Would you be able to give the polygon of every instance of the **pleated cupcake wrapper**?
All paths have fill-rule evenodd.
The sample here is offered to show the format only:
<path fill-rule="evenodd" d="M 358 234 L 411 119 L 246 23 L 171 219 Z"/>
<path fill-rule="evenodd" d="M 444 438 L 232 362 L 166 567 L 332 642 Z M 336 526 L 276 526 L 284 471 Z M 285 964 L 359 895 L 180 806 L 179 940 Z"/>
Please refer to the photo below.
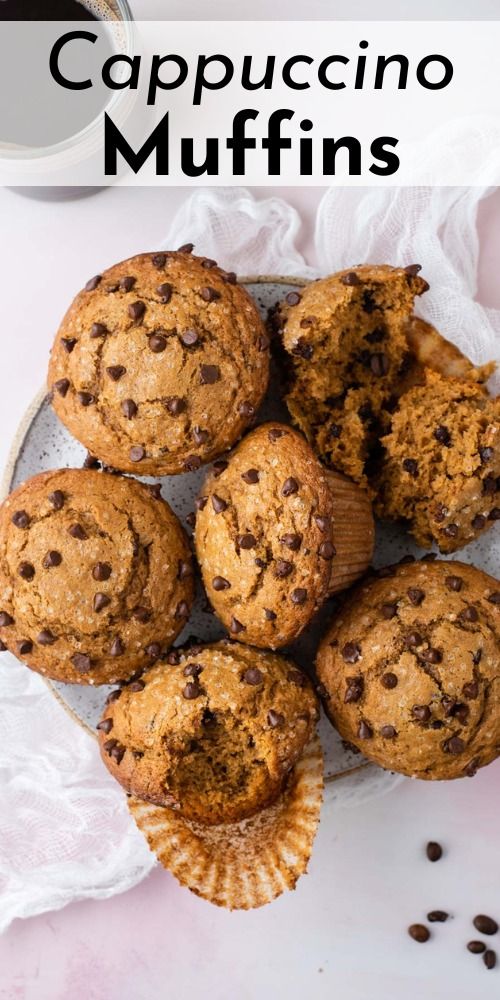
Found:
<path fill-rule="evenodd" d="M 335 471 L 325 470 L 334 501 L 333 520 L 333 537 L 336 553 L 331 565 L 330 596 L 349 587 L 365 573 L 372 560 L 375 538 L 375 531 L 371 500 L 363 489 L 346 477 Z"/>
<path fill-rule="evenodd" d="M 213 826 L 207 826 L 187 820 L 171 809 L 155 806 L 133 797 L 128 800 L 129 808 L 138 826 L 162 865 L 174 875 L 179 883 L 213 904 L 232 910 L 245 910 L 261 907 L 272 901 L 288 889 L 294 889 L 298 880 L 306 871 L 318 825 L 323 793 L 323 756 L 319 739 L 315 736 L 292 771 L 284 791 L 277 801 L 256 815 L 242 822 Z"/>

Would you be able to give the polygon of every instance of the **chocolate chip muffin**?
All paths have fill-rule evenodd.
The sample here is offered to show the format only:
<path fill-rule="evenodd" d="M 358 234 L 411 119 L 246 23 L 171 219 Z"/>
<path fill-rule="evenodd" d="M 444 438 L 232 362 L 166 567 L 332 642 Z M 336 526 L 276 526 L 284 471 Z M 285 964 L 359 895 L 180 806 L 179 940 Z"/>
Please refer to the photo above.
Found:
<path fill-rule="evenodd" d="M 148 487 L 132 479 L 86 470 L 70 469 L 39 474 L 18 488 L 0 507 L 0 642 L 33 669 L 46 676 L 70 683 L 105 684 L 128 678 L 156 660 L 170 645 L 187 622 L 193 597 L 193 573 L 189 547 L 181 525 L 155 487 Z"/>
<path fill-rule="evenodd" d="M 391 420 L 390 431 L 382 440 L 385 453 L 376 482 L 378 489 L 376 508 L 380 516 L 405 520 L 419 545 L 426 547 L 435 542 L 443 553 L 451 553 L 465 545 L 484 531 L 500 518 L 500 398 L 492 399 L 482 384 L 455 378 L 446 378 L 427 369 L 424 385 L 416 386 L 402 396 Z"/>
<path fill-rule="evenodd" d="M 377 443 L 385 413 L 412 363 L 406 333 L 416 297 L 427 290 L 428 284 L 418 275 L 419 267 L 396 268 L 385 265 L 366 265 L 340 272 L 310 284 L 301 290 L 288 293 L 275 318 L 291 367 L 291 384 L 286 400 L 293 421 L 305 434 L 321 458 L 357 482 L 367 486 L 367 466 Z"/>
<path fill-rule="evenodd" d="M 458 562 L 425 561 L 388 568 L 355 588 L 331 625 L 319 648 L 316 671 L 324 690 L 326 712 L 342 736 L 382 767 L 422 779 L 447 779 L 470 776 L 500 754 L 500 583 L 478 569 Z"/>
<path fill-rule="evenodd" d="M 52 351 L 48 379 L 55 411 L 73 435 L 105 463 L 120 470 L 146 475 L 166 475 L 195 470 L 231 446 L 252 421 L 267 388 L 269 363 L 268 339 L 256 308 L 246 291 L 236 283 L 235 275 L 218 268 L 212 259 L 193 257 L 186 246 L 182 251 L 139 255 L 116 265 L 89 281 L 76 297 L 63 320 Z"/>
<path fill-rule="evenodd" d="M 324 471 L 304 438 L 290 427 L 277 423 L 266 423 L 253 430 L 238 446 L 228 460 L 209 474 L 198 499 L 195 535 L 197 555 L 209 600 L 233 638 L 262 647 L 279 648 L 298 636 L 328 594 L 335 550 L 332 537 L 333 500 Z"/>
<path fill-rule="evenodd" d="M 290 662 L 277 656 L 225 641 L 171 652 L 167 664 L 157 664 L 140 679 L 112 694 L 98 728 L 103 762 L 128 793 L 151 802 L 178 810 L 183 817 L 208 825 L 237 822 L 260 811 L 280 795 L 286 778 L 314 733 L 318 715 L 316 698 L 309 680 Z"/>

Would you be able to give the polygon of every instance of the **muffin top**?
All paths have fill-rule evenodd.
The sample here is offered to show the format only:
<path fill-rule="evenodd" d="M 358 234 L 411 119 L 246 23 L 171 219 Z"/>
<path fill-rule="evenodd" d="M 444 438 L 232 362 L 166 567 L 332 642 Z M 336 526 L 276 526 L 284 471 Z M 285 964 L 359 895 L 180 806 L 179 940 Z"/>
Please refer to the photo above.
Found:
<path fill-rule="evenodd" d="M 193 573 L 188 542 L 176 517 L 155 489 L 131 479 L 93 471 L 72 469 L 43 473 L 24 483 L 0 507 L 0 640 L 9 650 L 44 675 L 70 683 L 99 684 L 116 682 L 147 666 L 170 645 L 187 621 L 193 596 Z"/>
<path fill-rule="evenodd" d="M 384 455 L 378 478 L 377 511 L 383 516 L 406 519 L 418 543 L 424 547 L 436 542 L 442 552 L 452 552 L 464 546 L 500 518 L 500 502 L 498 494 L 500 483 L 500 398 L 492 399 L 482 385 L 456 378 L 446 378 L 428 369 L 424 385 L 414 387 L 401 398 L 391 420 L 390 433 L 382 439 Z"/>
<path fill-rule="evenodd" d="M 500 692 L 498 670 L 500 658 L 500 584 L 477 568 L 457 562 L 424 561 L 389 568 L 354 589 L 322 640 L 317 659 L 317 675 L 324 686 L 325 708 L 342 737 L 361 749 L 366 756 L 388 769 L 424 779 L 449 779 L 474 774 L 478 768 L 492 761 L 500 752 Z"/>
<path fill-rule="evenodd" d="M 267 388 L 269 363 L 268 339 L 256 308 L 246 290 L 235 283 L 235 276 L 218 268 L 213 260 L 193 256 L 186 251 L 139 255 L 114 266 L 89 281 L 74 300 L 62 322 L 52 350 L 48 380 L 56 412 L 68 429 L 94 454 L 115 468 L 144 475 L 163 475 L 195 470 L 232 445 L 252 420 Z"/>
<path fill-rule="evenodd" d="M 232 638 L 270 648 L 277 648 L 289 642 L 301 632 L 328 593 L 334 549 L 332 535 L 333 500 L 324 471 L 304 438 L 291 428 L 278 423 L 266 423 L 249 433 L 224 465 L 209 474 L 198 500 L 195 536 L 197 554 L 208 596 L 219 618 L 228 628 Z"/>
<path fill-rule="evenodd" d="M 154 666 L 141 678 L 111 695 L 98 729 L 102 756 L 106 766 L 127 791 L 140 798 L 178 810 L 186 818 L 210 825 L 238 821 L 259 811 L 279 796 L 287 776 L 312 736 L 318 716 L 317 702 L 309 680 L 289 660 L 224 640 L 214 644 L 172 651 L 167 663 Z"/>
<path fill-rule="evenodd" d="M 288 294 L 277 312 L 276 319 L 291 366 L 291 386 L 286 400 L 293 420 L 306 435 L 321 458 L 359 483 L 366 485 L 367 465 L 378 439 L 380 421 L 393 394 L 397 392 L 411 362 L 406 332 L 416 296 L 427 290 L 428 284 L 418 275 L 419 267 L 397 268 L 386 265 L 364 265 L 329 276 Z"/>

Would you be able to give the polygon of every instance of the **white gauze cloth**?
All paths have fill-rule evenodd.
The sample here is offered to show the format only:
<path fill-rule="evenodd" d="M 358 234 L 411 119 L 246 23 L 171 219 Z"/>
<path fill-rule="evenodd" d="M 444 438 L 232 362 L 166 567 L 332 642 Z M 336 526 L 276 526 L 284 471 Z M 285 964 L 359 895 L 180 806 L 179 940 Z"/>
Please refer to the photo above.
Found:
<path fill-rule="evenodd" d="M 477 363 L 500 358 L 500 311 L 484 308 L 475 301 L 478 262 L 477 215 L 479 202 L 489 193 L 487 188 L 463 188 L 328 189 L 319 207 L 316 229 L 317 269 L 308 266 L 294 244 L 301 224 L 297 213 L 279 197 L 257 202 L 246 189 L 197 189 L 180 209 L 163 243 L 170 248 L 192 240 L 198 252 L 218 260 L 222 266 L 242 274 L 275 274 L 313 277 L 364 261 L 422 264 L 432 289 L 421 301 L 421 312 Z M 65 713 L 41 678 L 19 664 L 8 652 L 0 657 L 0 931 L 14 919 L 60 908 L 72 900 L 108 897 L 132 887 L 147 875 L 156 862 L 129 816 L 123 793 L 100 763 L 96 742 Z"/>

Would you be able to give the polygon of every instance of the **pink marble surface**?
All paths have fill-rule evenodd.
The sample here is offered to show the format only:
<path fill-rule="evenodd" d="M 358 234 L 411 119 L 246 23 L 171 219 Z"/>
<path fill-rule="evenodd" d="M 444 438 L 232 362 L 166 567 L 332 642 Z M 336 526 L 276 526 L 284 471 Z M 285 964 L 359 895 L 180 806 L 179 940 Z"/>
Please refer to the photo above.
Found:
<path fill-rule="evenodd" d="M 122 896 L 101 902 L 74 903 L 62 911 L 15 923 L 0 940 L 0 997 L 4 1000 L 151 1000 L 193 998 L 227 1000 L 263 997 L 332 997 L 335 992 L 345 1000 L 378 1000 L 387 996 L 465 1000 L 500 997 L 500 969 L 489 974 L 463 946 L 471 935 L 470 918 L 478 911 L 500 914 L 500 871 L 498 863 L 500 761 L 469 781 L 441 784 L 406 782 L 388 796 L 365 806 L 328 812 L 323 818 L 309 876 L 301 881 L 297 892 L 254 914 L 222 913 L 180 889 L 169 875 L 157 869 L 144 884 Z M 2 336 L 2 393 L 0 397 L 0 463 L 5 461 L 10 440 L 27 402 L 39 387 L 52 332 L 66 303 L 68 289 L 79 287 L 81 274 L 95 273 L 96 265 L 158 244 L 184 191 L 107 190 L 85 201 L 49 206 L 0 190 L 2 234 L 3 331 L 13 330 L 16 336 Z M 480 215 L 481 273 L 478 294 L 482 302 L 500 308 L 500 195 L 498 191 L 483 204 Z M 298 208 L 303 220 L 299 243 L 307 258 L 314 260 L 312 237 L 315 211 L 322 189 L 284 189 L 279 193 Z M 408 939 L 404 928 L 433 908 L 449 908 L 455 919 L 439 929 L 423 953 Z M 438 866 L 428 865 L 421 848 L 430 837 L 448 845 L 448 854 Z M 258 198 L 274 193 L 259 188 Z"/>

